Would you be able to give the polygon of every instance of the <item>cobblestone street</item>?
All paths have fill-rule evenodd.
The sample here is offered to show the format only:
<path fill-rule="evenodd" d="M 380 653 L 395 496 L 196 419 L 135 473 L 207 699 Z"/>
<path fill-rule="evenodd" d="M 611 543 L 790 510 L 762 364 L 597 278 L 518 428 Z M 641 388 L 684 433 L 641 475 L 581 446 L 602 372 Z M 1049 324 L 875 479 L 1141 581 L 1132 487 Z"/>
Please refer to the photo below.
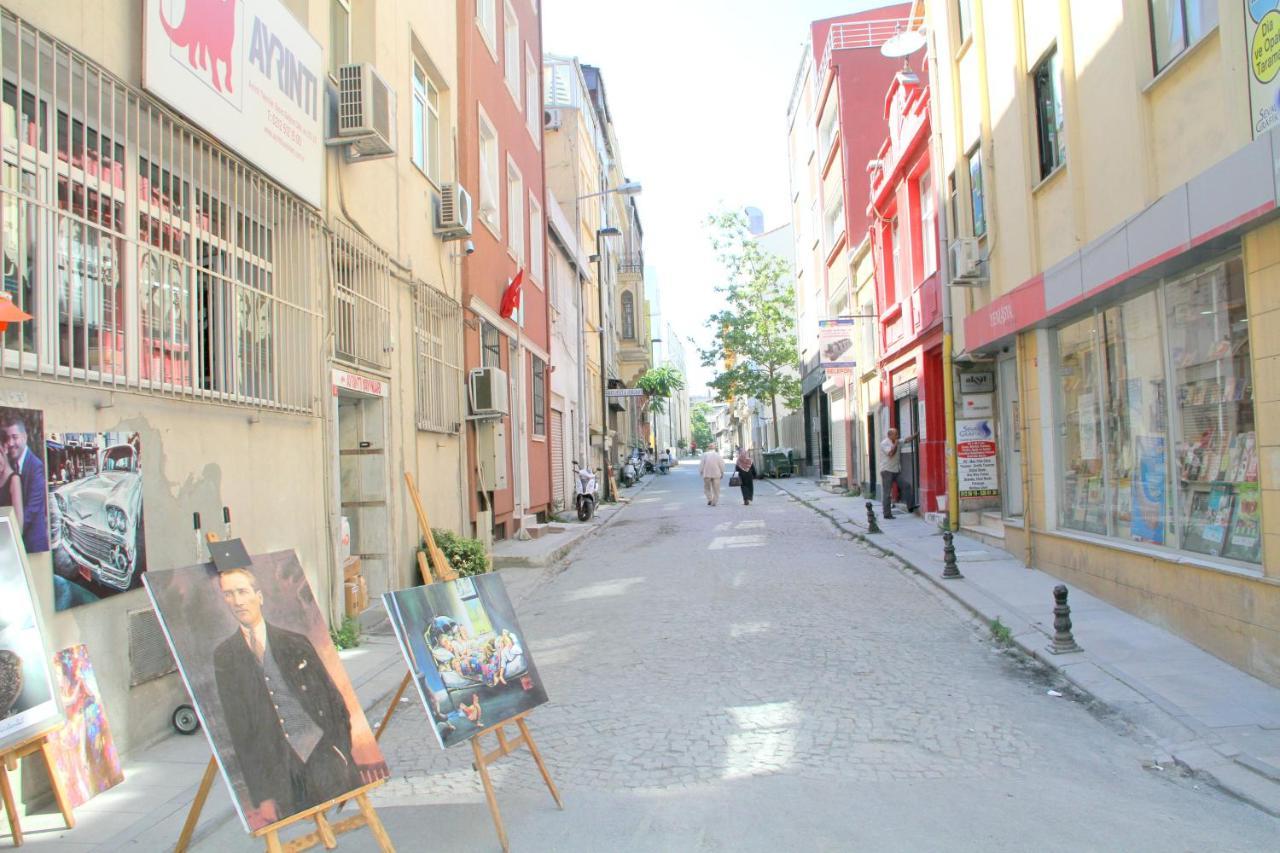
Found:
<path fill-rule="evenodd" d="M 580 547 L 568 565 L 548 570 L 516 605 L 552 700 L 529 719 L 567 808 L 558 813 L 527 756 L 510 759 L 493 773 L 514 850 L 929 849 L 1025 849 L 1033 835 L 1037 849 L 1257 850 L 1272 847 L 1280 823 L 1168 768 L 1149 768 L 1145 747 L 1117 723 L 1073 700 L 1048 696 L 1049 676 L 992 645 L 985 629 L 895 564 L 838 535 L 826 521 L 764 482 L 749 508 L 729 489 L 719 507 L 706 507 L 695 472 L 687 465 L 642 492 L 618 521 Z M 468 749 L 438 750 L 416 697 L 410 697 L 382 741 L 394 776 L 375 798 L 394 839 L 406 850 L 412 837 L 430 838 L 432 849 L 497 849 Z M 366 844 L 360 833 L 343 842 Z"/>

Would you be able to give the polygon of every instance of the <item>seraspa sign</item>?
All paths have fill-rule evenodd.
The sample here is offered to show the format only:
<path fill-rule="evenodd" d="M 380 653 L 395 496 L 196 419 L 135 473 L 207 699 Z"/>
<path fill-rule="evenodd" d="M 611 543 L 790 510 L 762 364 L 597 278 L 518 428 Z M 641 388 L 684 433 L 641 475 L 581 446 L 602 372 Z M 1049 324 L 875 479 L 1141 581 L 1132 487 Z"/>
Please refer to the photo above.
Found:
<path fill-rule="evenodd" d="M 322 202 L 325 98 L 323 54 L 320 47 L 303 26 L 276 0 L 145 0 L 143 88 L 163 99 L 306 201 L 318 207 Z"/>

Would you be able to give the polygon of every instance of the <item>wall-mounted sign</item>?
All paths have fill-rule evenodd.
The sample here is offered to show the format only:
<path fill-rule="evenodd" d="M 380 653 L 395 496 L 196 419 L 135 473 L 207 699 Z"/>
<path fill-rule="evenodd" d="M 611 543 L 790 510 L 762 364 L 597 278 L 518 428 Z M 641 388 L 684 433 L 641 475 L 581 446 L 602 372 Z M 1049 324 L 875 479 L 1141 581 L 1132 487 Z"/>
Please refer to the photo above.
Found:
<path fill-rule="evenodd" d="M 988 393 L 994 392 L 994 372 L 982 372 L 960 373 L 960 394 Z"/>
<path fill-rule="evenodd" d="M 985 418 L 992 417 L 994 413 L 993 402 L 993 394 L 985 393 L 981 394 L 962 394 L 961 399 L 961 416 L 967 418 Z"/>
<path fill-rule="evenodd" d="M 992 420 L 983 418 L 971 419 L 957 419 L 956 424 L 957 454 L 957 468 L 960 498 L 992 497 L 999 495 L 995 433 Z"/>
<path fill-rule="evenodd" d="M 387 397 L 387 387 L 384 381 L 337 369 L 332 370 L 332 384 L 334 397 L 339 395 L 339 388 L 372 396 Z"/>
<path fill-rule="evenodd" d="M 1280 123 L 1280 9 L 1280 0 L 1243 0 L 1250 98 L 1253 134 L 1255 138 Z"/>
<path fill-rule="evenodd" d="M 623 398 L 644 397 L 646 393 L 643 389 L 637 388 L 620 388 L 616 389 L 606 389 L 606 398 Z"/>
<path fill-rule="evenodd" d="M 323 200 L 325 71 L 321 46 L 278 0 L 223 0 L 145 0 L 143 87 L 181 112 L 313 206 L 320 206 Z"/>
<path fill-rule="evenodd" d="M 855 330 L 855 320 L 847 319 L 839 319 L 819 320 L 819 339 L 820 364 L 828 373 L 839 372 L 850 372 L 856 367 L 854 334 Z"/>

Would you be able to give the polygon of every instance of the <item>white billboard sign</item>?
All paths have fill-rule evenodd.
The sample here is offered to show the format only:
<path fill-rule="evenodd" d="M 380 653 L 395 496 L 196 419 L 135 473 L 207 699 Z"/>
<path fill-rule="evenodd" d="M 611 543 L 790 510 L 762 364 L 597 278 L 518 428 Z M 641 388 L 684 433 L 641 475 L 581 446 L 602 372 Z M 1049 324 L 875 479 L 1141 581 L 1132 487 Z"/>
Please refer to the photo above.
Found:
<path fill-rule="evenodd" d="M 325 94 L 325 68 L 321 46 L 278 0 L 145 0 L 143 86 L 312 205 L 321 206 L 323 193 Z"/>
<path fill-rule="evenodd" d="M 997 459 L 997 450 L 994 427 L 990 419 L 956 419 L 957 467 L 960 498 L 994 497 L 999 494 Z"/>
<path fill-rule="evenodd" d="M 820 365 L 830 373 L 850 372 L 856 367 L 854 334 L 855 328 L 854 319 L 830 319 L 819 321 L 819 335 Z"/>

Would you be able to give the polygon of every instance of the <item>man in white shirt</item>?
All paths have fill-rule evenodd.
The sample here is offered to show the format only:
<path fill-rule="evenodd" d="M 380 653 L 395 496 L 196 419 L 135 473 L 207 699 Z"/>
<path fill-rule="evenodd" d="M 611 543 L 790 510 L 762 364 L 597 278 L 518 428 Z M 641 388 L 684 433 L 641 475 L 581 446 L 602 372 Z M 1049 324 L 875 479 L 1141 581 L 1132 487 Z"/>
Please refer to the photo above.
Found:
<path fill-rule="evenodd" d="M 882 517 L 886 519 L 892 519 L 892 487 L 897 485 L 901 468 L 900 446 L 902 442 L 911 441 L 914 435 L 899 440 L 899 431 L 895 428 L 891 428 L 887 431 L 886 438 L 879 444 L 879 467 L 881 476 L 882 500 Z"/>
<path fill-rule="evenodd" d="M 715 448 L 711 447 L 703 454 L 700 464 L 700 475 L 703 479 L 704 485 L 704 492 L 707 498 L 708 505 L 713 506 L 717 505 L 720 494 L 721 481 L 724 473 L 724 464 L 723 460 Z"/>

